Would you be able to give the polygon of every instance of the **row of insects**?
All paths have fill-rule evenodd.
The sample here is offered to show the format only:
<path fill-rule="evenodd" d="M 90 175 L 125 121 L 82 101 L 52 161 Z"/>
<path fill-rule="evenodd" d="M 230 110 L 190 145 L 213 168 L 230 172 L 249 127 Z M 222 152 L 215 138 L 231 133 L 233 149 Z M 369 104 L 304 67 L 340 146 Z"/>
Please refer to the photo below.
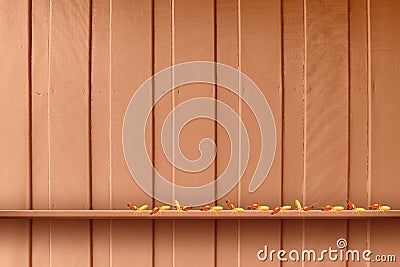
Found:
<path fill-rule="evenodd" d="M 336 211 L 334 212 L 342 211 L 346 208 L 342 206 L 338 206 L 326 205 L 325 206 L 315 210 L 330 211 Z M 270 211 L 269 207 L 264 205 L 260 205 L 257 203 L 253 203 L 247 207 L 250 210 Z M 294 203 L 295 203 L 296 210 L 303 211 L 309 211 L 314 209 L 313 205 L 302 206 L 299 200 L 296 199 Z M 150 206 L 145 205 L 138 207 L 132 203 L 128 203 L 127 206 L 130 209 L 138 212 L 147 210 Z M 229 210 L 237 212 L 244 212 L 245 208 L 237 207 L 230 201 L 226 200 L 226 204 Z M 275 207 L 272 211 L 272 215 L 288 210 L 292 210 L 292 206 L 288 205 Z M 217 206 L 205 205 L 199 210 L 204 211 L 220 211 L 224 209 L 222 206 Z M 387 211 L 391 209 L 390 206 L 384 205 L 374 204 L 368 207 L 370 208 L 368 209 L 375 210 Z M 358 207 L 352 202 L 348 200 L 348 209 L 357 212 L 361 213 L 367 210 L 364 208 Z M 192 210 L 192 206 L 181 206 L 179 202 L 176 199 L 174 202 L 176 210 L 181 211 L 187 211 Z M 165 206 L 155 207 L 151 210 L 151 215 L 158 213 L 160 211 L 173 209 L 170 207 L 172 206 L 164 205 Z"/>

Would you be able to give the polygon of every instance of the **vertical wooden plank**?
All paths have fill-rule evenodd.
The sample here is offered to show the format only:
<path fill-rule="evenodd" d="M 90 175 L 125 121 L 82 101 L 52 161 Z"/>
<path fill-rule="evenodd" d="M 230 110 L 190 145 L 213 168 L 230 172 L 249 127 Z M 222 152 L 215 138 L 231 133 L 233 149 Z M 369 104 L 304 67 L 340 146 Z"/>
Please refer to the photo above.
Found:
<path fill-rule="evenodd" d="M 111 195 L 110 188 L 111 177 L 110 124 L 110 102 L 111 98 L 110 77 L 110 0 L 96 0 L 92 2 L 92 48 L 91 53 L 92 57 L 91 76 L 92 81 L 91 106 L 91 113 L 92 177 L 92 209 L 110 209 L 111 205 L 110 200 Z M 111 220 L 93 220 L 92 224 L 93 266 L 110 266 L 111 251 L 110 244 L 110 240 Z"/>
<path fill-rule="evenodd" d="M 368 174 L 368 56 L 367 1 L 363 0 L 349 0 L 349 20 L 350 76 L 349 123 L 350 137 L 349 144 L 349 199 L 358 205 L 364 207 L 368 206 L 368 196 L 367 192 Z M 348 240 L 349 246 L 362 250 L 367 249 L 368 239 L 368 221 L 364 220 L 349 220 L 348 227 Z M 366 262 L 348 262 L 348 267 L 357 266 L 366 266 Z"/>
<path fill-rule="evenodd" d="M 172 65 L 172 0 L 156 0 L 154 3 L 154 52 L 154 72 L 156 73 Z M 172 181 L 172 166 L 166 158 L 163 150 L 161 138 L 161 133 L 163 125 L 168 114 L 172 109 L 172 93 L 168 93 L 154 106 L 154 165 L 158 172 L 169 181 Z M 154 256 L 154 266 L 173 266 L 173 220 L 154 220 Z M 153 188 L 156 193 L 159 189 L 156 181 Z M 157 91 L 157 84 L 155 84 L 155 97 L 161 93 Z M 155 200 L 155 207 L 163 204 Z"/>
<path fill-rule="evenodd" d="M 182 0 L 176 0 L 173 7 L 174 13 L 174 24 L 173 32 L 174 36 L 173 59 L 173 64 L 196 60 L 203 60 L 214 61 L 214 2 L 210 0 L 200 2 L 193 0 L 186 1 Z M 213 266 L 215 261 L 214 254 L 214 221 L 210 220 L 196 221 L 177 220 L 174 227 L 175 239 L 175 249 L 174 253 L 175 261 L 175 266 Z M 190 123 L 183 129 L 179 141 L 175 137 L 174 142 L 179 142 L 183 154 L 190 159 L 195 159 L 199 157 L 198 144 L 204 138 L 210 138 L 215 141 L 215 123 L 208 120 L 200 119 Z M 202 96 L 209 98 L 215 98 L 215 87 L 211 85 L 199 84 L 193 84 L 181 87 L 174 92 L 174 107 L 187 100 Z M 215 166 L 214 163 L 203 171 L 196 173 L 188 174 L 175 168 L 174 177 L 174 182 L 179 185 L 190 186 L 205 184 L 214 180 L 215 176 Z M 179 121 L 179 117 L 183 115 L 175 111 L 175 119 L 174 123 Z M 196 251 L 202 253 L 188 253 L 188 251 Z"/>
<path fill-rule="evenodd" d="M 216 0 L 216 54 L 217 62 L 228 65 L 236 69 L 239 67 L 239 62 L 238 53 L 239 49 L 238 20 L 238 2 L 234 0 Z M 216 266 L 238 266 L 238 220 L 216 220 Z M 216 178 L 221 176 L 229 164 L 231 153 L 233 147 L 239 147 L 240 143 L 234 143 L 229 139 L 229 135 L 234 133 L 228 133 L 219 125 L 217 125 L 216 134 L 217 149 L 218 149 L 216 160 Z M 217 86 L 216 97 L 218 100 L 228 105 L 239 115 L 239 97 L 229 91 L 223 87 Z M 225 199 L 228 199 L 234 203 L 238 203 L 238 187 L 236 187 L 221 199 L 216 202 L 219 206 L 225 206 Z M 222 111 L 217 106 L 216 115 L 217 122 Z M 236 126 L 238 132 L 239 130 L 238 121 L 233 120 L 228 122 Z M 218 181 L 216 185 L 218 190 L 219 188 Z"/>
<path fill-rule="evenodd" d="M 48 127 L 48 100 L 49 78 L 49 31 L 50 23 L 49 19 L 50 11 L 50 3 L 46 0 L 32 2 L 32 202 L 32 209 L 49 209 L 49 150 Z M 50 266 L 50 220 L 32 220 L 32 266 Z"/>
<path fill-rule="evenodd" d="M 400 56 L 398 49 L 400 42 L 400 37 L 398 33 L 400 22 L 398 15 L 400 11 L 400 2 L 387 0 L 385 1 L 370 1 L 370 43 L 371 61 L 370 96 L 370 185 L 371 203 L 389 204 L 395 209 L 400 209 L 400 200 L 398 196 L 398 179 L 400 172 L 399 162 L 400 154 L 400 144 L 397 133 L 400 129 L 398 119 L 400 112 L 400 95 L 399 84 Z M 397 222 L 390 220 L 372 220 L 370 231 L 370 249 L 376 254 L 396 254 L 393 248 L 397 246 L 400 233 Z M 385 266 L 395 266 L 399 263 L 386 263 Z M 377 266 L 382 263 L 371 263 L 371 266 Z"/>
<path fill-rule="evenodd" d="M 50 209 L 90 209 L 89 188 L 89 103 L 89 35 L 90 7 L 89 1 L 71 1 L 67 2 L 51 1 L 50 6 L 50 38 L 49 42 L 50 56 L 49 60 L 50 64 L 49 100 L 49 143 Z M 90 232 L 89 221 L 52 220 L 50 224 L 51 260 L 50 264 L 56 266 L 90 266 Z"/>
<path fill-rule="evenodd" d="M 283 159 L 282 166 L 282 197 L 283 203 L 293 205 L 294 199 L 298 199 L 304 205 L 309 204 L 303 202 L 304 150 L 303 151 L 304 133 L 304 17 L 303 0 L 283 0 L 282 5 L 283 57 L 283 141 L 282 155 Z M 302 250 L 303 220 L 287 220 L 282 222 L 282 248 L 288 251 L 295 249 Z M 282 266 L 301 266 L 301 262 L 295 262 L 289 261 L 282 263 Z"/>
<path fill-rule="evenodd" d="M 281 56 L 281 2 L 276 0 L 272 1 L 251 0 L 240 2 L 241 39 L 240 44 L 240 69 L 256 83 L 269 103 L 275 119 L 277 134 L 276 152 L 274 162 L 267 178 L 262 185 L 256 192 L 249 194 L 248 189 L 250 182 L 260 155 L 260 133 L 254 117 L 246 105 L 241 105 L 241 116 L 248 132 L 251 145 L 249 164 L 240 184 L 240 204 L 244 206 L 254 202 L 271 206 L 281 205 L 281 135 L 282 119 Z M 281 221 L 251 220 L 240 221 L 240 233 L 239 264 L 245 266 L 254 266 L 261 263 L 257 258 L 257 252 L 266 245 L 271 249 L 279 250 L 281 246 Z M 267 262 L 272 266 L 280 266 L 280 261 Z M 245 98 L 249 97 L 246 90 L 241 89 L 241 95 Z"/>
<path fill-rule="evenodd" d="M 322 206 L 327 204 L 336 205 L 346 205 L 348 181 L 348 76 L 348 4 L 347 1 L 305 1 L 305 43 L 306 53 L 305 80 L 305 201 L 316 206 Z M 306 221 L 304 231 L 304 247 L 311 249 L 320 249 L 330 246 L 334 247 L 338 238 L 346 238 L 346 221 L 338 221 L 334 220 L 324 221 Z M 345 266 L 346 262 L 335 262 L 325 261 L 307 263 L 307 266 Z"/>
<path fill-rule="evenodd" d="M 2 63 L 0 70 L 0 86 L 1 90 L 0 105 L 0 123 L 2 128 L 0 145 L 1 149 L 0 154 L 0 209 L 30 209 L 30 167 L 29 134 L 30 112 L 29 97 L 30 93 L 29 80 L 30 73 L 29 62 L 29 43 L 30 12 L 28 1 L 0 1 L 0 29 L 1 43 L 0 56 Z M 0 266 L 30 266 L 30 220 L 0 220 Z"/>
<path fill-rule="evenodd" d="M 111 209 L 125 209 L 127 201 L 135 201 L 137 205 L 152 204 L 152 200 L 134 181 L 128 171 L 124 158 L 122 146 L 122 125 L 125 111 L 130 100 L 137 88 L 147 79 L 151 76 L 152 68 L 152 5 L 150 1 L 132 0 L 134 1 L 111 1 L 111 8 L 111 180 Z M 138 266 L 152 266 L 152 225 L 150 221 L 120 220 L 111 222 L 111 266 L 131 266 L 134 258 Z M 146 135 L 146 143 L 151 152 L 152 139 L 151 128 Z M 147 101 L 152 102 L 152 92 L 149 92 Z M 147 173 L 150 180 L 153 175 L 150 168 Z"/>

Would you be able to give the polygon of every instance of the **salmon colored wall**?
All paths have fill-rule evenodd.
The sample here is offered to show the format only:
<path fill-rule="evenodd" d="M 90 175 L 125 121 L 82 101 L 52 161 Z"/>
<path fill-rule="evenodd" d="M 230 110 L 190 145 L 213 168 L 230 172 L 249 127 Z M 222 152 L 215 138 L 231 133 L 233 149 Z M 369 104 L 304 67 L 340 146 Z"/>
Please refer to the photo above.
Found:
<path fill-rule="evenodd" d="M 274 206 L 292 203 L 294 199 L 317 206 L 333 203 L 344 205 L 349 198 L 362 207 L 377 202 L 399 209 L 400 143 L 398 136 L 400 129 L 400 2 L 396 0 L 164 0 L 36 0 L 0 0 L 0 124 L 0 209 L 47 209 L 56 210 L 125 209 L 128 200 L 139 204 L 159 204 L 140 189 L 130 176 L 124 160 L 121 135 L 124 111 L 137 87 L 154 73 L 174 64 L 196 60 L 217 61 L 241 70 L 257 83 L 270 104 L 277 126 L 277 148 L 274 163 L 268 177 L 259 190 L 252 194 L 246 192 L 259 155 L 259 134 L 249 109 L 226 89 L 209 85 L 184 86 L 163 98 L 157 105 L 147 129 L 146 140 L 155 167 L 175 183 L 189 185 L 210 182 L 221 174 L 229 159 L 229 151 L 222 149 L 211 166 L 188 181 L 183 173 L 173 168 L 162 153 L 160 134 L 162 125 L 169 111 L 186 99 L 202 96 L 218 99 L 226 103 L 241 116 L 250 134 L 252 149 L 248 168 L 241 182 L 226 197 L 242 207 L 254 201 Z M 344 236 L 352 247 L 384 254 L 398 252 L 400 236 L 399 221 L 394 219 L 355 220 L 98 220 L 0 219 L 0 266 L 250 266 L 267 265 L 257 260 L 256 252 L 265 245 L 278 249 L 324 248 Z M 229 140 L 223 128 L 209 121 L 199 121 L 184 130 L 180 142 L 183 152 L 190 158 L 198 157 L 197 144 L 202 138 L 211 137 L 221 147 L 229 147 Z M 384 266 L 380 263 L 302 263 L 286 262 L 282 266 Z M 147 101 L 152 101 L 154 92 L 149 92 Z M 281 266 L 276 260 L 267 266 Z M 385 266 L 397 266 L 395 262 Z"/>

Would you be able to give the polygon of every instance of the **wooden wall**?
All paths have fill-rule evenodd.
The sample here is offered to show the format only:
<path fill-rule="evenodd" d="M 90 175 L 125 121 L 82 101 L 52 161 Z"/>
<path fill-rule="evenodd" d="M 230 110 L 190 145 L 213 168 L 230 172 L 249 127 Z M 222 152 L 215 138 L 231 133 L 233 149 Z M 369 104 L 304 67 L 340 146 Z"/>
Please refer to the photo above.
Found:
<path fill-rule="evenodd" d="M 191 185 L 210 181 L 222 174 L 230 153 L 222 148 L 214 164 L 188 181 L 183 173 L 172 168 L 162 154 L 160 135 L 164 118 L 173 107 L 190 98 L 204 96 L 218 99 L 230 105 L 248 126 L 252 142 L 251 163 L 239 185 L 226 196 L 242 207 L 254 201 L 274 206 L 291 203 L 297 198 L 316 207 L 331 203 L 345 205 L 348 198 L 362 207 L 377 202 L 399 209 L 400 143 L 398 136 L 400 129 L 400 2 L 396 0 L 162 0 L 36 0 L 0 0 L 0 125 L 0 209 L 124 209 L 127 202 L 159 204 L 143 192 L 130 176 L 123 157 L 121 132 L 124 112 L 136 88 L 154 73 L 173 64 L 196 60 L 218 61 L 243 71 L 257 83 L 271 106 L 277 126 L 277 148 L 274 163 L 267 179 L 259 190 L 250 195 L 247 190 L 259 153 L 259 136 L 248 108 L 224 88 L 200 85 L 185 86 L 164 97 L 157 105 L 147 130 L 146 140 L 156 168 L 176 183 Z M 250 266 L 267 265 L 257 260 L 256 252 L 266 244 L 273 249 L 323 248 L 334 245 L 338 238 L 345 237 L 352 248 L 371 249 L 374 253 L 395 254 L 400 244 L 399 222 L 393 219 L 371 220 L 201 220 L 22 220 L 0 220 L 0 266 Z M 209 121 L 199 121 L 184 130 L 180 141 L 184 153 L 190 158 L 198 157 L 197 144 L 202 138 L 211 137 L 221 148 L 230 147 L 224 129 Z M 378 263 L 282 263 L 274 261 L 267 266 L 383 266 Z M 148 101 L 152 100 L 153 92 L 149 92 Z M 396 266 L 395 262 L 384 266 Z"/>

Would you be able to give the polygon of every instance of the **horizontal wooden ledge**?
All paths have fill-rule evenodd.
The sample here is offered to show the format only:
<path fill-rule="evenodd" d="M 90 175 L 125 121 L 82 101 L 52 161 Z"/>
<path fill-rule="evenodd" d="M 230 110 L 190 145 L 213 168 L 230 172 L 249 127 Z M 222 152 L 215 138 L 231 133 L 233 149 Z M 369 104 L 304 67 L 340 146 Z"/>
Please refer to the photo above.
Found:
<path fill-rule="evenodd" d="M 41 218 L 46 219 L 279 219 L 364 219 L 387 218 L 400 218 L 400 210 L 382 211 L 367 211 L 362 213 L 358 213 L 354 211 L 348 210 L 336 212 L 328 211 L 302 211 L 292 210 L 284 211 L 274 215 L 271 214 L 271 211 L 247 211 L 239 213 L 230 210 L 218 211 L 205 211 L 194 210 L 182 212 L 173 210 L 167 211 L 161 211 L 153 215 L 150 214 L 150 210 L 138 212 L 127 210 L 0 210 L 0 219 L 16 219 L 20 218 L 33 219 Z"/>

